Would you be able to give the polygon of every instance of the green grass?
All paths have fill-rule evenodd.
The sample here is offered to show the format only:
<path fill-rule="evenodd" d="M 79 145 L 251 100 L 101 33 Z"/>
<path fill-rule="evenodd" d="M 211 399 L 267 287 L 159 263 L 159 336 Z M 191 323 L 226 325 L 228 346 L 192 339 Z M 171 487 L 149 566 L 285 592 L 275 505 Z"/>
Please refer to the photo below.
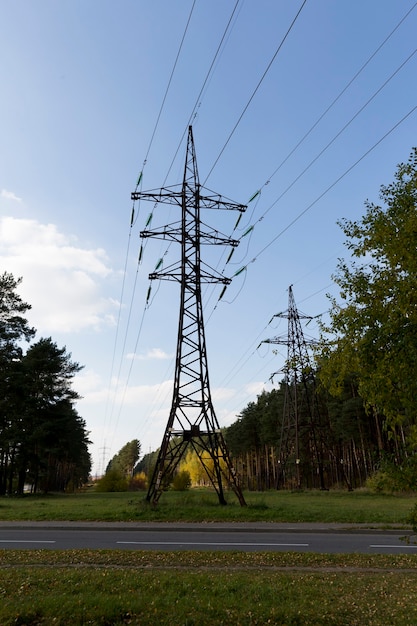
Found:
<path fill-rule="evenodd" d="M 200 552 L 154 553 L 135 551 L 22 551 L 0 551 L 0 623 L 4 626 L 19 624 L 28 626 L 97 624 L 186 625 L 255 624 L 361 626 L 403 626 L 417 623 L 417 559 L 411 556 L 319 555 L 288 553 L 204 553 Z"/>
<path fill-rule="evenodd" d="M 405 524 L 415 501 L 415 497 L 403 496 L 376 495 L 360 490 L 354 492 L 334 491 L 286 492 L 282 491 L 256 492 L 244 493 L 248 507 L 241 507 L 233 493 L 227 494 L 228 504 L 224 506 L 219 505 L 216 494 L 205 490 L 192 490 L 184 492 L 167 492 L 162 495 L 156 508 L 145 502 L 145 493 L 97 493 L 90 491 L 73 495 L 53 494 L 46 496 L 26 496 L 0 499 L 0 521 L 28 520 L 110 521 L 128 521 L 239 522 L 304 522 L 381 524 L 388 526 Z"/>
<path fill-rule="evenodd" d="M 185 552 L 105 551 L 99 550 L 61 551 L 17 549 L 0 551 L 0 626 L 22 625 L 28 626 L 135 625 L 187 626 L 275 624 L 285 626 L 356 626 L 401 626 L 417 624 L 417 555 L 326 555 L 305 553 Z M 100 494 L 93 491 L 72 495 L 30 496 L 0 499 L 0 521 L 34 520 L 112 521 L 257 522 L 317 522 L 381 524 L 387 527 L 402 527 L 416 501 L 413 497 L 373 495 L 364 491 L 349 492 L 284 492 L 246 493 L 247 507 L 240 507 L 233 494 L 228 494 L 228 506 L 219 505 L 216 495 L 204 490 L 164 493 L 156 509 L 144 502 L 144 494 L 119 493 Z"/>

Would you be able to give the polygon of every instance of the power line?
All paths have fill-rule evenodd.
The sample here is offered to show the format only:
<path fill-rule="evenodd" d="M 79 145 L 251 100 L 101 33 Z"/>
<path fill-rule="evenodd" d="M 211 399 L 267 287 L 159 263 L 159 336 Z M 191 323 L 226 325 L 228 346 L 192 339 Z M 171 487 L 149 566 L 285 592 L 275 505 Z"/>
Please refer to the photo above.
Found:
<path fill-rule="evenodd" d="M 410 115 L 415 111 L 415 107 L 411 111 L 375 144 L 357 161 L 347 170 L 314 201 L 266 246 L 265 246 L 251 262 L 253 262 L 277 239 L 307 211 L 317 202 L 345 176 L 364 158 L 392 132 Z M 346 87 L 326 110 L 316 123 L 316 126 L 322 118 L 327 112 L 341 96 L 364 68 L 381 48 L 383 44 L 380 45 L 380 46 L 368 60 L 358 73 L 357 73 Z M 384 44 L 414 8 L 417 4 L 417 2 L 391 33 L 383 42 Z M 299 146 L 301 142 L 299 142 L 294 150 Z M 311 132 L 315 126 L 313 126 L 309 132 Z M 228 140 L 223 148 L 225 148 L 229 140 Z M 220 158 L 221 154 L 220 152 L 217 160 Z M 289 158 L 293 152 L 292 151 L 288 157 Z M 229 137 L 230 138 L 234 131 L 233 131 Z"/>
<path fill-rule="evenodd" d="M 184 129 L 176 150 L 164 180 L 163 186 L 164 186 L 170 172 L 176 159 L 189 127 L 193 123 L 197 110 L 201 104 L 201 98 L 208 81 L 212 74 L 215 63 L 223 46 L 224 41 L 232 23 L 235 13 L 241 0 L 236 0 L 235 4 L 224 31 L 221 38 L 202 85 L 186 125 Z"/>
<path fill-rule="evenodd" d="M 414 55 L 417 51 L 416 48 L 378 89 L 355 114 L 327 144 L 281 194 L 273 203 L 257 220 L 250 228 L 247 228 L 241 238 L 253 231 L 255 225 L 263 220 L 268 213 L 325 152 L 350 125 L 369 104 L 396 75 Z M 361 73 L 370 62 L 387 42 L 409 15 L 417 5 L 416 3 L 403 17 L 385 38 L 372 54 L 350 80 L 344 88 L 326 109 L 310 129 L 275 170 L 260 189 L 249 198 L 248 205 L 255 199 L 259 201 L 262 188 L 269 184 L 272 178 L 295 151 L 308 136 Z M 230 261 L 233 251 L 226 262 L 226 266 Z M 256 208 L 256 204 L 252 212 L 252 217 Z M 225 265 L 222 271 L 225 272 Z"/>
<path fill-rule="evenodd" d="M 253 263 L 280 237 L 295 223 L 334 187 L 380 144 L 417 109 L 417 104 L 392 127 L 357 160 L 348 168 L 330 185 L 311 203 L 275 237 L 265 246 L 258 253 L 249 263 Z M 240 371 L 252 355 L 249 355 L 245 362 L 243 363 L 238 371 Z M 247 265 L 239 271 L 240 273 L 243 269 L 247 269 Z M 234 371 L 236 366 L 231 370 Z M 233 376 L 228 379 L 231 380 Z M 307 299 L 306 297 L 303 301 Z"/>
<path fill-rule="evenodd" d="M 256 86 L 238 119 L 228 137 L 208 174 L 203 184 L 205 185 L 207 181 L 221 157 L 230 140 L 235 132 L 258 90 L 276 58 L 286 40 L 295 24 L 299 16 L 307 1 L 308 0 L 303 0 L 302 4 L 280 43 L 257 85 Z"/>
<path fill-rule="evenodd" d="M 151 148 L 159 123 L 162 113 L 174 75 L 180 55 L 184 42 L 191 20 L 192 15 L 196 4 L 196 0 L 194 0 L 192 5 L 180 43 L 173 66 L 159 111 L 151 137 L 146 153 L 142 169 L 142 173 L 146 164 Z"/>
<path fill-rule="evenodd" d="M 409 117 L 412 115 L 417 108 L 417 104 L 411 109 L 405 115 L 370 148 L 356 161 L 347 169 L 330 185 L 312 202 L 301 212 L 282 230 L 266 245 L 260 250 L 246 266 L 238 270 L 238 274 L 247 268 L 249 264 L 253 263 L 292 226 L 320 200 L 332 189 L 366 157 Z"/>
<path fill-rule="evenodd" d="M 149 143 L 145 156 L 142 168 L 136 183 L 137 190 L 142 180 L 143 171 L 147 162 L 148 158 L 157 130 L 178 62 L 195 6 L 197 0 L 194 0 L 189 14 L 170 75 Z M 111 365 L 110 379 L 107 404 L 109 402 L 109 398 L 115 362 L 115 358 L 118 340 L 122 305 L 123 303 L 125 283 L 130 245 L 132 228 L 135 221 L 135 203 L 132 208 L 130 228 L 124 269 L 123 273 L 122 288 L 119 306 L 118 316 L 116 328 L 116 332 Z M 124 342 L 120 358 L 119 373 L 118 377 L 119 379 L 122 364 L 123 352 L 125 348 L 129 325 L 136 288 L 137 280 L 137 271 L 129 310 L 129 315 L 126 328 Z M 111 413 L 113 413 L 115 399 L 114 397 Z M 106 421 L 108 408 L 106 404 Z"/>
<path fill-rule="evenodd" d="M 272 179 L 289 159 L 308 137 L 349 88 L 389 40 L 415 8 L 417 5 L 417 1 L 403 17 L 368 58 L 340 92 L 323 112 L 316 121 L 297 143 L 284 159 L 277 167 L 258 191 L 256 194 L 257 196 L 263 188 L 270 183 Z"/>

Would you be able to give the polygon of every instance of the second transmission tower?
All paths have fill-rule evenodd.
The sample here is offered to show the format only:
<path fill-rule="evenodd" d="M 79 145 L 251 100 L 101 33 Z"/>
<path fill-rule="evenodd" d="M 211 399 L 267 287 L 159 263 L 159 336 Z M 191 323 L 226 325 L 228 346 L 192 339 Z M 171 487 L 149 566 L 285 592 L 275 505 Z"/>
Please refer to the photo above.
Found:
<path fill-rule="evenodd" d="M 286 476 L 291 480 L 295 480 L 295 487 L 301 489 L 303 480 L 302 467 L 306 465 L 306 457 L 312 456 L 314 459 L 321 489 L 325 490 L 323 452 L 323 413 L 318 399 L 314 369 L 307 349 L 316 342 L 306 338 L 300 321 L 314 319 L 298 311 L 293 294 L 292 286 L 289 286 L 288 311 L 273 316 L 288 319 L 288 331 L 286 336 L 267 339 L 263 343 L 279 344 L 287 346 L 287 357 L 285 365 L 281 371 L 284 375 L 283 383 L 285 392 L 284 409 L 281 425 L 281 431 L 278 457 L 280 468 L 279 482 L 284 482 Z M 295 465 L 291 471 L 289 465 Z M 294 478 L 290 477 L 295 470 Z M 272 374 L 271 379 L 278 373 Z"/>
<path fill-rule="evenodd" d="M 188 135 L 186 158 L 182 185 L 146 192 L 132 192 L 132 200 L 144 199 L 159 203 L 173 204 L 181 207 L 181 221 L 151 230 L 144 230 L 140 234 L 143 239 L 151 237 L 178 242 L 181 246 L 181 260 L 162 271 L 151 273 L 149 279 L 165 279 L 180 282 L 181 294 L 173 394 L 171 409 L 154 470 L 148 487 L 147 500 L 155 505 L 169 484 L 180 461 L 189 446 L 195 451 L 211 483 L 215 489 L 221 504 L 226 504 L 223 482 L 223 477 L 237 496 L 242 506 L 246 504 L 223 436 L 214 411 L 209 383 L 201 288 L 202 283 L 220 283 L 227 285 L 232 281 L 217 273 L 201 261 L 200 254 L 201 244 L 238 246 L 238 241 L 220 235 L 217 230 L 201 230 L 200 209 L 221 209 L 245 211 L 246 206 L 229 201 L 216 194 L 208 193 L 200 186 L 192 130 L 190 125 Z"/>

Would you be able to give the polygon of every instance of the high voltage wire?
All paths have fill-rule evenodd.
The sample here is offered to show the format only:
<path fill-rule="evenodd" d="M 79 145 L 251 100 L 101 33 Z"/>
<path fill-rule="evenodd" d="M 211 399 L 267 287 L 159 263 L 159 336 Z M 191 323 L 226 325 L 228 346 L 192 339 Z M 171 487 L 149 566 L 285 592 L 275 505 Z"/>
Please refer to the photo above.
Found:
<path fill-rule="evenodd" d="M 137 189 L 142 179 L 142 174 L 148 158 L 164 107 L 177 65 L 183 45 L 189 26 L 196 2 L 196 0 L 194 0 L 190 11 L 173 66 L 171 72 L 170 76 L 149 143 L 141 171 L 136 184 Z M 122 287 L 120 299 L 113 352 L 111 364 L 110 379 L 107 399 L 105 413 L 105 422 L 107 421 L 108 413 L 108 409 L 111 387 L 111 382 L 113 375 L 120 325 L 121 312 L 124 296 L 125 283 L 130 246 L 132 229 L 134 222 L 134 206 L 131 217 L 125 263 L 123 274 Z M 129 318 L 126 328 L 125 338 L 122 353 L 121 360 L 123 357 L 123 351 L 125 346 L 133 300 L 135 293 L 137 278 L 137 273 L 136 275 L 133 292 L 131 299 Z M 114 408 L 114 400 L 113 402 L 110 419 Z M 120 361 L 119 374 L 120 377 L 121 361 Z"/>
<path fill-rule="evenodd" d="M 253 194 L 248 203 L 256 199 L 256 204 L 252 212 L 252 217 L 260 198 L 261 190 L 268 185 L 274 176 L 320 122 L 363 71 L 370 62 L 383 47 L 406 19 L 417 5 L 416 2 L 390 32 L 363 64 L 337 96 L 319 117 L 313 125 L 271 175 L 258 191 Z M 243 237 L 254 229 L 255 225 L 263 220 L 268 213 L 277 203 L 324 153 L 348 127 L 388 83 L 416 53 L 417 48 L 403 62 L 357 112 L 321 151 L 279 196 L 273 203 L 242 236 Z M 230 262 L 231 254 L 225 264 Z M 225 265 L 222 272 L 222 274 L 225 270 Z"/>
<path fill-rule="evenodd" d="M 271 67 L 282 47 L 288 37 L 298 18 L 307 1 L 308 0 L 303 0 L 302 4 L 292 21 L 284 36 L 274 54 L 257 85 L 256 86 L 238 119 L 216 159 L 207 176 L 203 184 L 205 185 L 207 181 L 221 157 L 224 151 L 227 146 L 245 114 L 264 79 L 269 71 Z"/>
<path fill-rule="evenodd" d="M 321 194 L 311 203 L 284 229 L 255 256 L 250 263 L 254 263 L 264 251 L 269 248 L 272 244 L 310 209 L 333 188 L 381 143 L 397 128 L 417 109 L 417 104 L 405 115 L 358 159 L 335 180 L 332 184 L 327 187 L 325 191 Z M 236 371 L 236 365 L 232 370 L 233 375 L 227 379 L 230 382 L 233 378 L 243 367 L 253 354 L 251 354 L 241 366 L 239 370 Z M 308 299 L 304 297 L 303 302 Z M 326 289 L 327 287 L 322 288 Z"/>
<path fill-rule="evenodd" d="M 417 108 L 417 105 L 411 109 L 389 130 L 370 148 L 356 161 L 346 170 L 330 185 L 311 203 L 302 211 L 283 229 L 266 245 L 260 250 L 250 262 L 253 263 L 293 225 L 331 190 L 367 156 L 391 134 L 395 130 L 407 119 L 412 115 Z"/>
<path fill-rule="evenodd" d="M 213 69 L 217 59 L 223 46 L 224 41 L 230 29 L 234 17 L 239 4 L 241 0 L 236 0 L 236 1 L 217 48 L 206 75 L 201 88 L 194 105 L 175 152 L 162 186 L 164 186 L 175 161 L 189 127 L 195 119 L 197 110 L 201 104 L 202 95 L 209 80 L 213 72 Z"/>
<path fill-rule="evenodd" d="M 334 187 L 380 144 L 409 117 L 417 108 L 417 104 L 393 126 L 356 161 L 346 170 L 330 185 L 292 221 L 265 246 L 258 253 L 249 263 L 253 263 L 280 237 L 295 223 Z"/>
<path fill-rule="evenodd" d="M 353 164 L 341 175 L 317 198 L 268 244 L 263 248 L 251 262 L 251 263 L 255 262 L 264 251 L 269 247 L 285 232 L 327 193 L 335 186 L 349 173 L 385 139 L 417 109 L 417 104 L 405 115 Z M 230 375 L 225 379 L 229 383 L 234 377 L 244 366 L 257 350 L 254 350 L 240 366 L 239 369 L 235 369 L 245 357 L 245 355 L 241 358 L 237 365 L 233 367 Z M 312 297 L 318 292 L 315 293 L 303 299 L 303 302 Z M 327 286 L 318 291 L 322 291 L 329 287 Z M 222 384 L 226 384 L 224 380 Z M 257 336 L 259 337 L 261 333 Z"/>
<path fill-rule="evenodd" d="M 272 179 L 289 159 L 308 137 L 349 88 L 394 34 L 406 19 L 417 6 L 417 1 L 397 24 L 368 58 L 331 103 L 318 118 L 315 122 L 283 160 L 276 168 L 256 193 L 257 196 L 265 186 L 269 184 Z"/>
<path fill-rule="evenodd" d="M 416 107 L 415 107 L 405 116 L 357 161 L 347 170 L 331 185 L 311 204 L 301 213 L 282 231 L 268 244 L 264 247 L 250 263 L 252 263 L 289 228 L 317 202 L 345 176 L 394 130 L 410 115 L 412 114 Z M 389 38 L 417 5 L 417 2 L 409 11 L 390 34 L 362 67 L 339 95 L 316 122 L 316 123 L 297 145 L 288 156 L 287 159 L 289 158 L 302 142 L 321 120 L 324 116 L 352 83 Z M 240 117 L 222 150 L 218 156 L 209 174 L 210 175 L 221 156 L 229 141 L 236 129 L 241 119 Z M 200 93 L 198 101 L 206 83 L 206 80 Z M 275 175 L 279 168 L 277 168 L 270 178 Z M 245 112 L 251 101 L 250 99 L 244 111 Z M 197 104 L 192 111 L 194 115 Z M 264 77 L 264 75 L 258 85 L 258 88 Z M 252 100 L 256 91 L 252 95 Z M 279 167 L 283 166 L 283 162 Z M 301 8 L 304 6 L 304 2 Z"/>
<path fill-rule="evenodd" d="M 398 73 L 417 52 L 417 47 L 401 64 L 379 88 L 341 129 L 310 162 L 299 175 L 295 178 L 269 207 L 255 223 L 251 228 L 253 229 L 256 224 L 263 220 L 268 213 L 301 178 L 326 151 L 372 101 L 382 90 Z M 306 209 L 299 217 L 292 221 L 288 227 L 282 231 L 278 236 L 282 235 L 292 225 L 309 209 Z M 239 269 L 235 276 L 243 271 L 247 266 Z M 262 253 L 271 244 L 269 244 L 260 252 Z M 276 241 L 277 237 L 272 241 Z"/>
<path fill-rule="evenodd" d="M 128 386 L 127 382 L 129 381 L 131 373 L 133 366 L 135 356 L 140 335 L 144 320 L 146 309 L 143 312 L 140 324 L 136 343 L 129 370 L 126 384 L 124 388 L 123 394 L 121 399 L 120 406 L 115 426 L 113 432 L 112 439 L 112 443 L 114 436 L 115 432 L 118 425 L 121 413 L 127 392 Z"/>
<path fill-rule="evenodd" d="M 206 85 L 213 71 L 216 60 L 219 55 L 227 34 L 229 31 L 235 14 L 241 0 L 237 0 L 228 21 L 215 54 L 213 58 L 206 76 L 197 98 L 189 119 L 192 120 L 198 107 L 201 102 L 201 97 L 204 91 Z M 183 134 L 172 161 L 164 180 L 163 187 L 167 179 L 179 150 L 184 136 Z M 127 388 L 132 368 L 132 366 L 129 370 L 128 378 L 126 382 L 126 388 Z M 137 188 L 142 179 L 141 174 L 138 179 Z M 192 11 L 191 11 L 186 30 L 190 21 Z M 162 110 L 162 106 L 158 118 L 158 123 Z M 184 40 L 185 32 L 182 40 L 181 47 Z M 156 129 L 155 129 L 151 139 L 153 139 Z M 139 336 L 138 335 L 136 346 L 138 345 Z M 144 165 L 146 164 L 147 158 L 145 158 Z M 178 54 L 174 67 L 174 69 L 178 58 Z M 149 145 L 147 154 L 149 153 L 150 147 Z M 170 83 L 171 83 L 172 76 L 171 74 Z M 165 94 L 164 101 L 165 103 L 166 96 Z M 193 11 L 195 1 L 192 8 Z M 161 257 L 165 255 L 161 255 Z"/>
<path fill-rule="evenodd" d="M 160 108 L 155 125 L 150 141 L 145 157 L 144 161 L 144 165 L 146 164 L 150 150 L 152 145 L 161 116 L 170 87 L 180 55 L 182 48 L 189 26 L 194 8 L 195 8 L 196 0 L 194 0 L 190 11 L 183 35 L 177 53 L 171 73 Z"/>

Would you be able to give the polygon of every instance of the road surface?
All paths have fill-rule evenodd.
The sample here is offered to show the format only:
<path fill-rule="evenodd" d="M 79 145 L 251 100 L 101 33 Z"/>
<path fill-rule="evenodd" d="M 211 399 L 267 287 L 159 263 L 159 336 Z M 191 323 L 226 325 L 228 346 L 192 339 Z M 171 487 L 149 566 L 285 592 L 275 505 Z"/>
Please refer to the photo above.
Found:
<path fill-rule="evenodd" d="M 322 553 L 417 554 L 417 537 L 407 530 L 390 530 L 334 525 L 235 524 L 165 524 L 61 522 L 50 523 L 34 522 L 1 522 L 0 527 L 0 549 L 85 549 L 170 550 L 261 551 L 289 551 Z"/>

